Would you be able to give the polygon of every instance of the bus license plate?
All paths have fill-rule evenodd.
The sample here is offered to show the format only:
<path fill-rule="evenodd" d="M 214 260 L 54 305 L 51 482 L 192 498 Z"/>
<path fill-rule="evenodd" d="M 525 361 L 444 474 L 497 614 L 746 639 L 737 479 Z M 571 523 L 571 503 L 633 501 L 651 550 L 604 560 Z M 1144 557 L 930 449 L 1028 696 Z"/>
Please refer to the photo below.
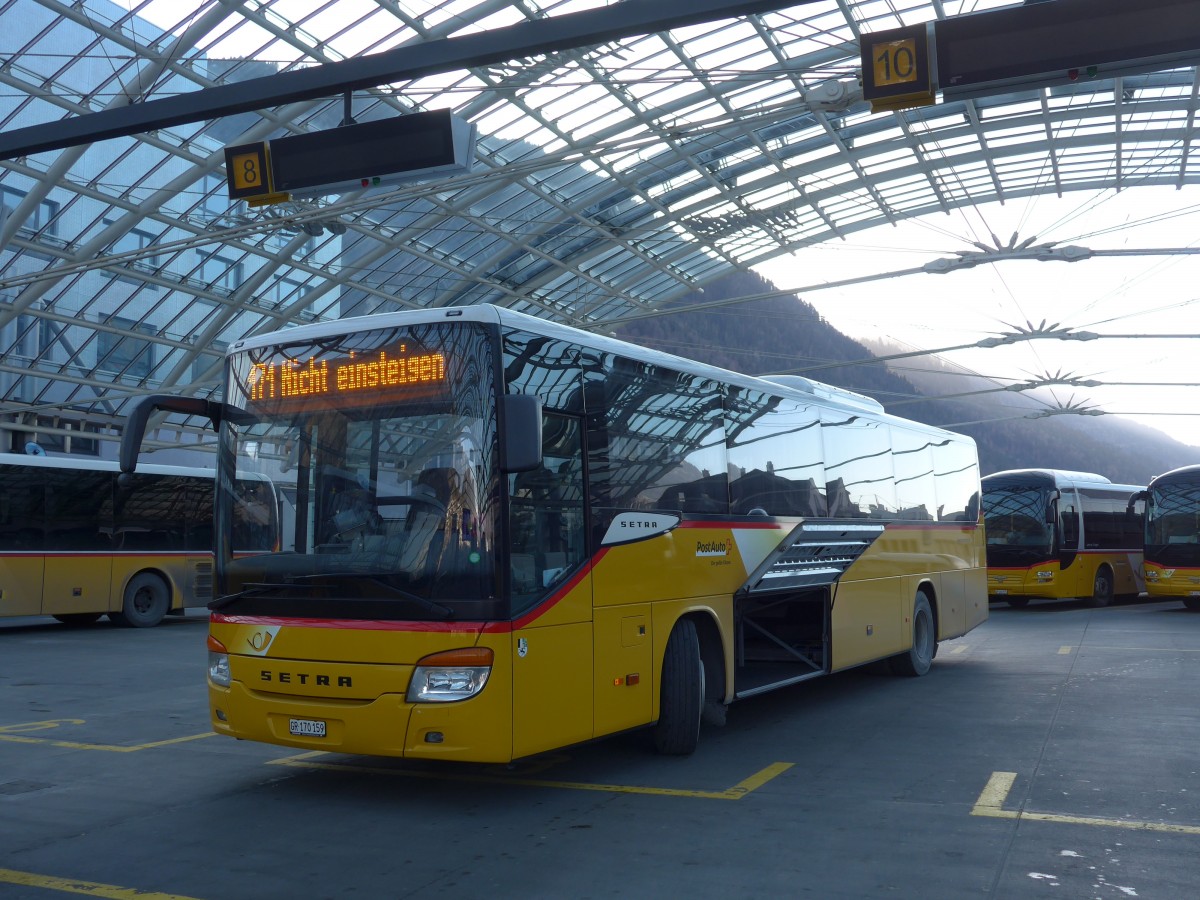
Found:
<path fill-rule="evenodd" d="M 326 722 L 319 720 L 295 719 L 289 719 L 289 726 L 290 734 L 294 736 L 319 737 L 326 737 Z"/>
<path fill-rule="evenodd" d="M 1007 592 L 1008 593 L 1006 589 L 998 589 L 993 592 L 997 595 L 1007 595 Z"/>

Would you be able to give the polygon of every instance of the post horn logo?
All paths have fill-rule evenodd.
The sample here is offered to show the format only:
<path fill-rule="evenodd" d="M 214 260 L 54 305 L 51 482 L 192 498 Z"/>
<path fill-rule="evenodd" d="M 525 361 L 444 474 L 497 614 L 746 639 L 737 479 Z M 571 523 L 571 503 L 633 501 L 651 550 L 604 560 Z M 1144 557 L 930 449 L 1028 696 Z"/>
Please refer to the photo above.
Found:
<path fill-rule="evenodd" d="M 248 637 L 247 642 L 252 649 L 258 652 L 264 652 L 274 637 L 270 632 L 262 631 L 258 631 Z"/>

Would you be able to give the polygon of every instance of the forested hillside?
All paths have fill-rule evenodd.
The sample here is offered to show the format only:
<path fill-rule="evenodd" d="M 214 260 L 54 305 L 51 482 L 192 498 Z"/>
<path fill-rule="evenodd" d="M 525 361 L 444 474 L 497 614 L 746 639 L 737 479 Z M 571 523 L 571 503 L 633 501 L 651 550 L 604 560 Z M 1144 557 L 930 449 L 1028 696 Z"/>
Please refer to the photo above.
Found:
<path fill-rule="evenodd" d="M 870 395 L 895 414 L 969 434 L 977 441 L 983 474 L 1010 468 L 1050 467 L 1097 472 L 1119 482 L 1144 483 L 1157 474 L 1177 466 L 1200 462 L 1200 449 L 1183 445 L 1156 431 L 1111 417 L 1018 418 L 1041 407 L 1033 399 L 1009 392 L 946 400 L 931 397 L 997 387 L 986 379 L 947 376 L 945 363 L 922 356 L 894 363 L 859 363 L 879 354 L 828 325 L 812 306 L 793 295 L 710 309 L 687 310 L 694 305 L 764 293 L 776 289 L 768 281 L 750 273 L 735 273 L 672 306 L 685 311 L 631 322 L 615 331 L 623 339 L 748 374 L 791 372 Z M 903 352 L 903 348 L 876 348 L 884 354 Z M 830 367 L 835 362 L 860 364 Z"/>

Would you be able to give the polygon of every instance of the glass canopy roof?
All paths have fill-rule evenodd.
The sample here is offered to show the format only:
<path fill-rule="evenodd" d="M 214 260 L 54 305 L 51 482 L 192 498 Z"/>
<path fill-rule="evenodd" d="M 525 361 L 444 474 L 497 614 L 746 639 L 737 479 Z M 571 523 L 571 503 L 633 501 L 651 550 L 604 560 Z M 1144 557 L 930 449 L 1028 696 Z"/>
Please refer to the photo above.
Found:
<path fill-rule="evenodd" d="M 416 307 L 493 303 L 582 327 L 596 327 L 655 308 L 727 273 L 879 225 L 953 208 L 1038 194 L 1198 182 L 1200 166 L 1191 150 L 1200 86 L 1194 66 L 872 114 L 859 89 L 859 35 L 1012 4 L 950 0 L 817 0 L 759 13 L 406 80 L 338 95 L 0 161 L 0 387 L 0 429 L 59 442 L 115 438 L 129 398 L 160 391 L 207 397 L 218 391 L 221 351 L 240 336 L 304 322 Z M 6 132 L 428 42 L 611 6 L 599 0 L 223 0 L 193 4 L 176 0 L 11 0 L 1 6 L 0 131 Z M 347 111 L 359 123 L 425 110 L 449 110 L 478 129 L 472 169 L 462 174 L 253 207 L 228 198 L 223 147 L 338 127 Z"/>

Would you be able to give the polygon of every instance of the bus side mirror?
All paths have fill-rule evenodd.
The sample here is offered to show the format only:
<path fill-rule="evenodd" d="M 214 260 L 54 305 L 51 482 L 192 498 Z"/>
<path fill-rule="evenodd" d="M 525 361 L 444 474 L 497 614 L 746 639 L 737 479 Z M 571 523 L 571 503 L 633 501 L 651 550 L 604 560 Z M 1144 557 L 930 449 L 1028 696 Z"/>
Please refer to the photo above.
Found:
<path fill-rule="evenodd" d="M 1140 500 L 1148 505 L 1150 493 L 1149 490 L 1143 490 L 1133 494 L 1128 501 L 1126 511 L 1126 516 L 1133 518 L 1136 514 L 1135 509 L 1136 505 Z"/>
<path fill-rule="evenodd" d="M 502 472 L 513 473 L 528 471 L 538 468 L 542 462 L 542 406 L 540 398 L 532 395 L 504 395 L 502 399 L 503 428 L 502 461 Z"/>
<path fill-rule="evenodd" d="M 119 454 L 120 471 L 127 474 L 135 472 L 137 460 L 149 417 L 156 410 L 209 417 L 215 431 L 223 415 L 223 403 L 200 398 L 177 397 L 168 395 L 150 395 L 139 400 L 128 415 L 123 431 Z"/>

